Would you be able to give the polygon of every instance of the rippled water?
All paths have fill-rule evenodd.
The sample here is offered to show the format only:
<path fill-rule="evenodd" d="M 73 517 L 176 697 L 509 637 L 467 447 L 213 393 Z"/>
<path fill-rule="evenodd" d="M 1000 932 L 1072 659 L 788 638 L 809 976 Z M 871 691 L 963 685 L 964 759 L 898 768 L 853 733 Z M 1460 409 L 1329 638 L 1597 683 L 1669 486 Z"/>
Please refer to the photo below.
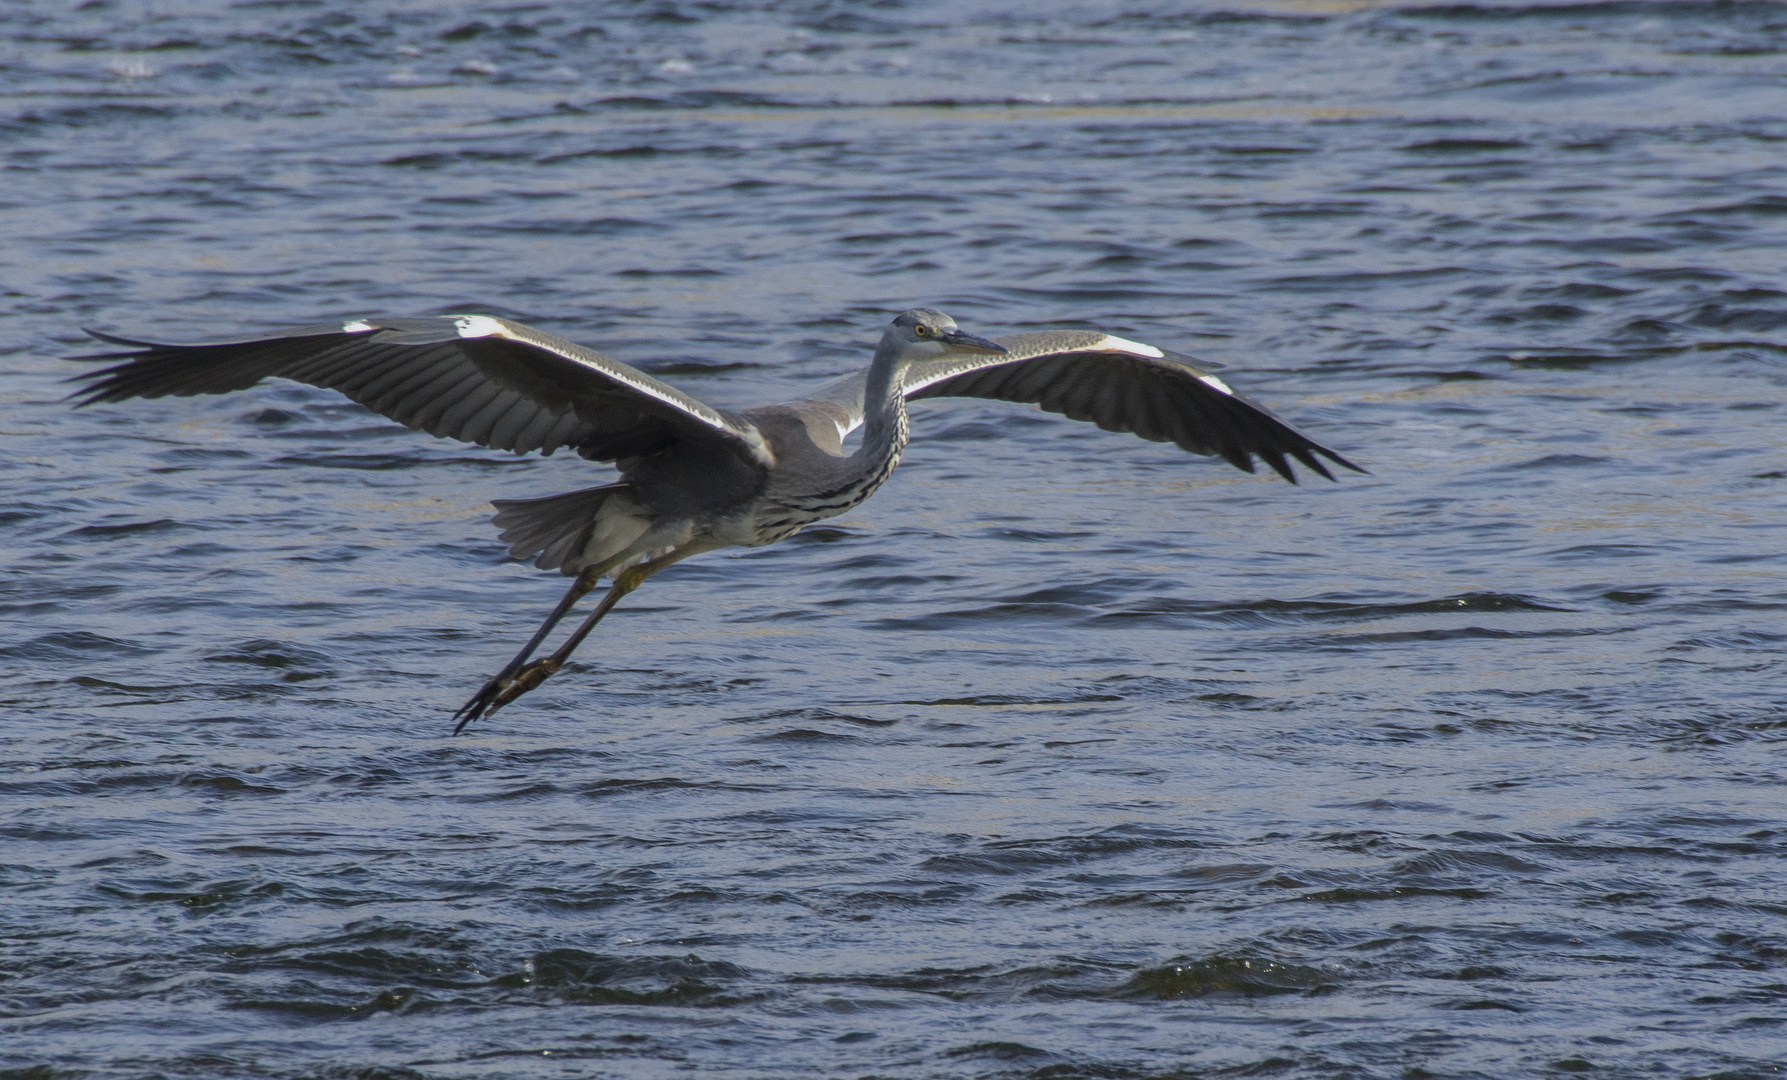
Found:
<path fill-rule="evenodd" d="M 1787 4 L 1382 5 L 1357 3 L 655 2 L 442 7 L 315 0 L 217 5 L 173 1 L 0 7 L 0 339 L 6 440 L 0 701 L 0 1077 L 822 1076 L 945 1077 L 1778 1076 L 1787 1057 L 1783 390 L 1787 388 Z M 607 470 L 576 459 L 525 460 L 411 434 L 330 394 L 296 386 L 71 411 L 61 400 L 82 325 L 186 341 L 349 315 L 489 311 L 601 347 L 722 405 L 782 398 L 860 365 L 890 313 L 924 302 L 985 333 L 1086 325 L 1196 353 L 1374 474 L 1294 487 L 1015 406 L 926 401 L 901 472 L 860 511 L 776 547 L 685 562 L 629 599 L 565 674 L 458 740 L 446 719 L 545 614 L 562 581 L 503 559 L 486 501 L 599 484 Z"/>

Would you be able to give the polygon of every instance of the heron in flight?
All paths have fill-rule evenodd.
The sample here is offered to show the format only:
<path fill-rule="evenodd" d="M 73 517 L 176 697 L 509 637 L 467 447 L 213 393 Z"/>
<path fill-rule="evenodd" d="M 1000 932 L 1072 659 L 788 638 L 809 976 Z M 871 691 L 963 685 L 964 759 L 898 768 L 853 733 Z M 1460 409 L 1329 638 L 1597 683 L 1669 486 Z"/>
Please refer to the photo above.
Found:
<path fill-rule="evenodd" d="M 1297 480 L 1288 458 L 1333 481 L 1322 460 L 1363 472 L 1180 354 L 1093 330 L 1050 330 L 990 339 L 963 331 L 943 312 L 923 307 L 902 313 L 886 328 L 868 367 L 799 400 L 738 411 L 719 410 L 614 358 L 513 321 L 480 315 L 357 320 L 295 328 L 275 336 L 217 344 L 169 345 L 88 332 L 127 350 L 77 358 L 124 362 L 75 377 L 79 404 L 234 391 L 275 376 L 332 389 L 412 429 L 520 454 L 569 447 L 587 459 L 617 464 L 618 482 L 544 498 L 495 501 L 494 522 L 515 557 L 575 579 L 561 600 L 519 653 L 454 714 L 454 734 L 511 702 L 557 672 L 601 619 L 650 576 L 686 558 L 725 547 L 768 545 L 860 504 L 889 478 L 909 440 L 908 398 L 963 396 L 1019 402 L 1223 459 L 1251 474 L 1255 455 L 1292 484 Z M 554 628 L 606 575 L 613 583 L 578 627 L 549 657 L 532 659 Z M 860 425 L 864 433 L 853 452 L 843 442 Z"/>

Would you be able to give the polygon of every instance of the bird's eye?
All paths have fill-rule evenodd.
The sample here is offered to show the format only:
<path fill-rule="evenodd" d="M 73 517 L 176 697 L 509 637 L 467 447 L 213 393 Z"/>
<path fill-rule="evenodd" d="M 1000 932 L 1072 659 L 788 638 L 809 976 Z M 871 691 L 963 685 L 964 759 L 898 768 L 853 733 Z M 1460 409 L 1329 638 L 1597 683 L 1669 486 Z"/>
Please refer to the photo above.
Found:
<path fill-rule="evenodd" d="M 932 332 L 928 326 L 920 324 L 914 327 L 914 331 L 915 335 L 922 338 L 931 336 Z"/>

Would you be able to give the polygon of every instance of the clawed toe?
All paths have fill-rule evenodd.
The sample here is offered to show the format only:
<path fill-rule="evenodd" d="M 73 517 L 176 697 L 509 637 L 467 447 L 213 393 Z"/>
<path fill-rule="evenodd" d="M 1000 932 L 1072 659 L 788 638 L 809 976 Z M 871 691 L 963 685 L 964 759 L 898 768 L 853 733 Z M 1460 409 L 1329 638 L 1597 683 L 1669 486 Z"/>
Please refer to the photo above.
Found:
<path fill-rule="evenodd" d="M 485 714 L 494 698 L 507 684 L 508 680 L 498 676 L 489 681 L 452 716 L 456 723 L 451 733 L 456 736 L 468 725 Z"/>
<path fill-rule="evenodd" d="M 500 675 L 486 683 L 479 692 L 454 714 L 456 723 L 452 733 L 456 735 L 473 721 L 492 714 L 518 697 L 539 685 L 560 668 L 561 662 L 551 657 L 529 663 L 510 676 Z"/>

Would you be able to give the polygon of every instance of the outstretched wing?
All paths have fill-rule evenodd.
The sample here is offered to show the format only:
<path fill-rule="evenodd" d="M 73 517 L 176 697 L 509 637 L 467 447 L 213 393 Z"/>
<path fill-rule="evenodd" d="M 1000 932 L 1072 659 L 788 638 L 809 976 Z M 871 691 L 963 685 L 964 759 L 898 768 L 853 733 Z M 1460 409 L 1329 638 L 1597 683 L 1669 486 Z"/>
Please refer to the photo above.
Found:
<path fill-rule="evenodd" d="M 1091 421 L 1107 431 L 1131 432 L 1151 441 L 1171 441 L 1189 452 L 1220 456 L 1245 472 L 1254 472 L 1256 455 L 1290 483 L 1298 482 L 1286 455 L 1330 480 L 1335 479 L 1321 458 L 1357 472 L 1366 471 L 1303 434 L 1219 378 L 1196 366 L 1191 357 L 1094 331 L 1055 330 L 1014 335 L 995 339 L 1009 351 L 1005 355 L 977 354 L 912 364 L 903 384 L 907 398 L 962 396 L 1032 403 L 1074 419 Z M 835 423 L 840 438 L 862 422 L 866 372 L 839 380 L 796 405 L 815 424 Z"/>
<path fill-rule="evenodd" d="M 1005 355 L 974 355 L 916 364 L 907 372 L 906 397 L 968 396 L 1031 403 L 1073 419 L 1089 421 L 1108 431 L 1131 432 L 1151 441 L 1170 441 L 1193 453 L 1217 455 L 1244 471 L 1253 472 L 1256 455 L 1287 481 L 1297 483 L 1287 455 L 1326 478 L 1335 479 L 1320 457 L 1355 471 L 1365 471 L 1312 440 L 1217 377 L 1194 366 L 1192 358 L 1099 332 L 1057 330 L 1016 335 L 998 340 L 1009 352 Z"/>
<path fill-rule="evenodd" d="M 339 391 L 375 411 L 419 431 L 520 453 L 570 447 L 586 458 L 603 461 L 649 453 L 683 440 L 721 444 L 766 466 L 772 460 L 758 430 L 745 419 L 718 410 L 624 363 L 522 324 L 492 317 L 465 315 L 407 319 L 372 319 L 299 327 L 273 337 L 217 344 L 169 345 L 128 339 L 90 331 L 95 337 L 130 349 L 76 359 L 121 359 L 126 362 L 74 377 L 87 385 L 75 395 L 83 405 L 131 398 L 218 393 L 246 388 L 268 377 L 281 377 Z"/>

